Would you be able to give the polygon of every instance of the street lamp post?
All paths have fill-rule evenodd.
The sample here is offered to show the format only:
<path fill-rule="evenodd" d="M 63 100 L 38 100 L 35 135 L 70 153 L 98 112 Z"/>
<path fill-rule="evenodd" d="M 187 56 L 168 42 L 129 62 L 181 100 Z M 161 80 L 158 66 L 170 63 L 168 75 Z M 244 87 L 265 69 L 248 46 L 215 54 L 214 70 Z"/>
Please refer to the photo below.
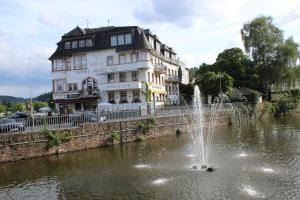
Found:
<path fill-rule="evenodd" d="M 31 78 L 31 68 L 30 63 L 31 65 L 30 60 L 30 56 L 28 59 L 28 71 L 29 85 L 30 101 L 30 113 L 32 120 L 32 128 L 34 131 L 34 123 L 33 108 L 32 93 Z"/>

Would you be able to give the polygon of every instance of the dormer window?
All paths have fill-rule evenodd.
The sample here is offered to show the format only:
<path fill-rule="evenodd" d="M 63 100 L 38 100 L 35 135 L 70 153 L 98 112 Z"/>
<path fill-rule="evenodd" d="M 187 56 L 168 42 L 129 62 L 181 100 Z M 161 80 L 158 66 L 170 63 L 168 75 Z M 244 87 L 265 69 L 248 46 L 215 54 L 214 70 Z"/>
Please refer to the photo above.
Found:
<path fill-rule="evenodd" d="M 149 36 L 149 42 L 152 48 L 154 49 L 154 39 L 153 38 Z"/>
<path fill-rule="evenodd" d="M 111 46 L 117 46 L 117 36 L 111 36 Z"/>
<path fill-rule="evenodd" d="M 132 36 L 129 32 L 129 34 L 125 34 L 125 44 L 131 44 L 132 42 Z"/>
<path fill-rule="evenodd" d="M 77 48 L 77 41 L 73 41 L 72 44 L 72 48 Z"/>
<path fill-rule="evenodd" d="M 92 39 L 87 39 L 86 42 L 86 47 L 91 47 L 92 45 Z"/>
<path fill-rule="evenodd" d="M 159 42 L 156 42 L 156 49 L 159 54 L 160 52 L 160 50 L 161 46 Z"/>
<path fill-rule="evenodd" d="M 84 40 L 80 40 L 79 43 L 79 47 L 85 47 L 85 41 Z"/>
<path fill-rule="evenodd" d="M 132 44 L 132 37 L 131 33 L 126 33 L 128 34 L 123 34 L 115 35 L 111 36 L 111 46 L 115 46 L 128 44 Z"/>
<path fill-rule="evenodd" d="M 70 42 L 65 42 L 65 49 L 70 49 L 70 44 L 71 46 Z"/>
<path fill-rule="evenodd" d="M 118 45 L 124 45 L 124 35 L 118 35 Z"/>

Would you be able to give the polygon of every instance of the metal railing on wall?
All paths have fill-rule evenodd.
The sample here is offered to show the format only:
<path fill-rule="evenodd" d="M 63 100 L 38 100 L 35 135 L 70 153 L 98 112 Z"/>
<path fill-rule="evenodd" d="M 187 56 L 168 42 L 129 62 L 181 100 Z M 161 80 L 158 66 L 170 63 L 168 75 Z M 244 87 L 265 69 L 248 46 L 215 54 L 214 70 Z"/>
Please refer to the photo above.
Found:
<path fill-rule="evenodd" d="M 159 117 L 191 114 L 192 108 L 193 110 L 193 105 L 185 105 L 183 106 L 179 105 L 171 106 L 164 106 L 154 109 L 146 114 L 142 115 L 143 111 L 140 109 L 131 110 L 107 111 L 100 112 L 92 111 L 73 113 L 68 115 L 44 116 L 34 117 L 34 119 L 29 118 L 25 119 L 6 119 L 7 121 L 3 120 L 5 119 L 0 120 L 0 133 L 23 132 L 28 132 L 37 131 L 41 130 L 45 128 L 50 129 L 68 128 L 77 127 L 87 123 L 101 123 L 111 121 L 111 122 L 115 121 L 131 119 L 135 119 L 151 117 Z M 243 103 L 223 103 L 221 109 L 229 109 L 240 106 Z M 209 112 L 212 108 L 212 104 L 203 104 L 202 106 L 203 112 Z"/>

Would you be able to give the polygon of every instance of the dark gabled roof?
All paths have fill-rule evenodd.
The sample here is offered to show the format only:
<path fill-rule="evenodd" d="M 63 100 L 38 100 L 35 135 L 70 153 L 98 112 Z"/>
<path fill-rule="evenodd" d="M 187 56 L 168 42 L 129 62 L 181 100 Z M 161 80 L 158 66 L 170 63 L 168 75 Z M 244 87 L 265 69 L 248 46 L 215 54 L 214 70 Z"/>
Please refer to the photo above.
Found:
<path fill-rule="evenodd" d="M 71 37 L 77 36 L 81 36 L 85 34 L 85 31 L 78 26 L 76 27 L 72 30 L 62 36 L 62 38 Z"/>
<path fill-rule="evenodd" d="M 69 32 L 63 35 L 61 41 L 57 43 L 57 48 L 55 52 L 50 56 L 50 60 L 67 56 L 69 56 L 73 53 L 107 49 L 116 48 L 116 51 L 124 51 L 131 50 L 144 49 L 148 50 L 152 49 L 148 41 L 143 29 L 136 26 L 132 26 L 116 27 L 112 26 L 96 28 L 90 28 L 82 29 L 78 26 Z M 123 33 L 132 33 L 132 44 L 116 46 L 117 47 L 111 47 L 110 42 L 110 37 L 113 35 L 121 34 Z M 78 40 L 81 39 L 93 39 L 93 46 L 89 47 L 64 49 L 64 45 L 66 41 Z"/>
<path fill-rule="evenodd" d="M 115 48 L 117 52 L 132 50 L 137 50 L 142 49 L 147 50 L 151 50 L 152 48 L 147 38 L 147 35 L 151 35 L 155 40 L 159 41 L 157 36 L 152 34 L 149 29 L 144 30 L 137 26 L 123 26 L 119 27 L 111 26 L 95 28 L 89 28 L 83 29 L 77 26 L 74 29 L 63 35 L 61 41 L 58 42 L 56 51 L 51 55 L 49 59 L 51 60 L 56 58 L 60 58 L 70 56 L 74 53 L 98 50 L 110 49 Z M 110 42 L 110 37 L 113 35 L 121 34 L 124 33 L 132 33 L 132 44 L 124 45 L 120 45 L 115 47 L 111 47 Z M 65 42 L 70 41 L 77 40 L 81 39 L 92 39 L 93 42 L 93 46 L 80 48 L 81 47 L 75 48 L 65 49 Z M 169 52 L 176 54 L 171 48 L 167 47 Z"/>
<path fill-rule="evenodd" d="M 177 55 L 175 51 L 174 52 L 173 48 L 169 47 L 165 44 L 162 44 L 161 47 L 161 49 L 169 52 L 173 54 Z"/>

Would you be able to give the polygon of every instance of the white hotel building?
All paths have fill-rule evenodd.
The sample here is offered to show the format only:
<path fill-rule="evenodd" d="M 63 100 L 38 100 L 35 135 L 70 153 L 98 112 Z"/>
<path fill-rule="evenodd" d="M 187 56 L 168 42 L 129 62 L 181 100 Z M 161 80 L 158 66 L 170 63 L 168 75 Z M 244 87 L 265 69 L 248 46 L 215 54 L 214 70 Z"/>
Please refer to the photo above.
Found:
<path fill-rule="evenodd" d="M 131 109 L 140 109 L 145 110 L 150 107 L 159 107 L 165 104 L 177 104 L 179 101 L 179 82 L 178 73 L 180 65 L 184 73 L 182 83 L 188 82 L 185 77 L 188 77 L 184 64 L 177 59 L 174 50 L 161 42 L 156 35 L 152 34 L 149 29 L 145 30 L 136 26 L 116 27 L 110 26 L 108 27 L 82 29 L 78 27 L 63 35 L 61 41 L 57 43 L 57 49 L 49 59 L 52 63 L 52 73 L 53 97 L 56 104 L 56 108 L 61 112 L 65 112 L 66 108 L 70 107 L 74 110 L 89 110 L 98 108 L 107 103 L 111 103 L 111 108 L 116 110 Z M 146 101 L 146 94 L 151 94 L 151 98 Z"/>

